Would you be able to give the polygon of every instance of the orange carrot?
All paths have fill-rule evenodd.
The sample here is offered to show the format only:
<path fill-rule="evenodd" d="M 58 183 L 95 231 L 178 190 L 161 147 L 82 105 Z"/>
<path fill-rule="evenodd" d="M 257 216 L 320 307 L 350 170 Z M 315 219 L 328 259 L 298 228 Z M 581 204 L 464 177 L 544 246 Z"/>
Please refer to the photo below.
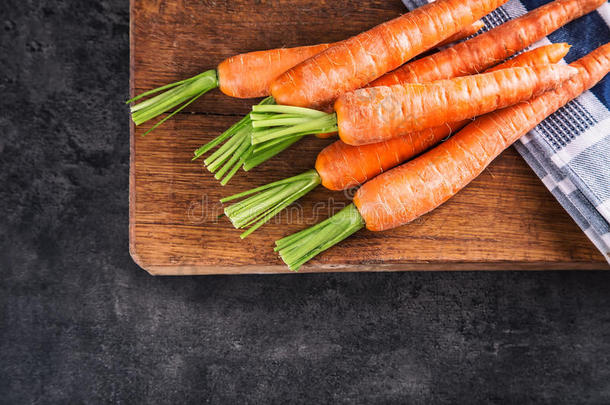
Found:
<path fill-rule="evenodd" d="M 606 44 L 570 65 L 579 70 L 577 74 L 559 88 L 522 103 L 479 117 L 446 142 L 415 159 L 381 175 L 368 182 L 357 191 L 353 203 L 332 217 L 310 228 L 277 241 L 276 250 L 291 270 L 296 270 L 303 264 L 323 251 L 333 246 L 364 227 L 372 231 L 381 231 L 404 225 L 444 203 L 480 174 L 504 150 L 548 116 L 571 100 L 600 81 L 610 70 L 610 44 Z"/>
<path fill-rule="evenodd" d="M 270 85 L 275 79 L 288 70 L 302 62 L 339 43 L 325 43 L 310 46 L 283 48 L 239 54 L 228 58 L 221 62 L 217 68 L 219 88 L 223 93 L 231 97 L 242 98 L 251 98 L 264 97 L 270 94 Z M 474 34 L 484 27 L 484 23 L 479 20 L 458 32 L 438 46 L 458 41 Z"/>
<path fill-rule="evenodd" d="M 352 145 L 362 145 L 379 142 L 412 132 L 441 125 L 446 122 L 471 118 L 525 100 L 557 86 L 577 72 L 568 66 L 543 65 L 527 67 L 513 67 L 492 72 L 427 83 L 411 83 L 365 88 L 344 94 L 334 104 L 335 114 L 327 114 L 316 110 L 300 107 L 277 105 L 253 106 L 253 112 L 257 114 L 264 113 L 281 114 L 286 120 L 277 115 L 260 115 L 261 120 L 253 119 L 252 124 L 256 131 L 252 133 L 251 142 L 254 146 L 271 142 L 283 142 L 286 138 L 337 130 L 342 141 Z M 294 114 L 311 114 L 307 117 L 293 118 Z"/>
<path fill-rule="evenodd" d="M 139 125 L 162 114 L 176 107 L 175 111 L 152 127 L 146 134 L 209 91 L 217 87 L 227 95 L 240 98 L 255 98 L 269 95 L 269 89 L 271 82 L 284 72 L 292 67 L 338 43 L 290 48 L 284 48 L 253 52 L 236 55 L 225 60 L 218 65 L 217 70 L 209 70 L 191 78 L 160 87 L 136 96 L 126 103 L 131 103 L 153 94 L 164 92 L 130 107 L 134 124 Z"/>
<path fill-rule="evenodd" d="M 373 81 L 369 86 L 391 85 L 401 83 L 421 83 L 478 73 L 511 56 L 549 34 L 567 23 L 592 11 L 604 4 L 608 0 L 555 0 L 536 9 L 518 18 L 509 21 L 469 40 L 458 44 L 452 47 L 410 63 Z"/>
<path fill-rule="evenodd" d="M 323 186 L 331 190 L 341 190 L 360 185 L 391 168 L 423 152 L 468 124 L 470 120 L 450 123 L 401 136 L 379 143 L 357 146 L 349 145 L 339 140 L 328 146 L 319 153 L 316 162 L 316 169 L 320 176 Z M 491 69 L 496 70 L 510 67 L 557 63 L 568 53 L 570 46 L 566 43 L 559 43 L 542 46 L 524 53 Z"/>
<path fill-rule="evenodd" d="M 322 181 L 322 185 L 328 189 L 337 191 L 361 185 L 368 180 L 386 171 L 412 157 L 427 150 L 466 125 L 471 120 L 464 120 L 457 122 L 450 123 L 401 136 L 384 142 L 358 146 L 349 145 L 339 140 L 326 147 L 317 156 L 315 167 Z"/>
<path fill-rule="evenodd" d="M 482 29 L 485 25 L 484 21 L 478 20 L 469 26 L 463 29 L 435 46 L 438 47 L 442 47 L 459 41 L 475 34 Z"/>
<path fill-rule="evenodd" d="M 395 84 L 405 82 L 415 83 L 425 81 L 432 81 L 481 72 L 494 65 L 500 60 L 508 57 L 525 48 L 566 23 L 590 12 L 605 2 L 604 0 L 557 0 L 530 12 L 525 15 L 477 36 L 451 48 L 409 63 L 394 72 L 388 73 L 367 86 Z M 262 158 L 253 159 L 258 164 L 285 149 L 298 140 L 288 131 L 287 138 L 280 147 L 280 138 L 276 138 L 273 142 L 268 142 L 275 149 L 267 149 L 266 143 L 257 146 L 257 150 L 265 150 L 266 155 Z M 317 133 L 310 129 L 306 134 Z M 332 134 L 327 132 L 326 137 Z M 199 149 L 195 156 L 199 155 Z M 246 162 L 251 159 L 245 158 Z"/>
<path fill-rule="evenodd" d="M 231 97 L 242 98 L 249 98 L 264 97 L 270 94 L 270 84 L 283 73 L 307 59 L 308 59 L 339 43 L 325 43 L 316 45 L 290 48 L 283 48 L 239 54 L 228 58 L 221 62 L 217 68 L 219 88 L 223 93 Z M 479 20 L 458 32 L 437 46 L 441 46 L 458 41 L 474 34 L 484 27 L 484 23 Z"/>
<path fill-rule="evenodd" d="M 601 80 L 610 71 L 610 42 L 571 64 L 579 73 L 555 91 L 546 93 L 527 102 L 506 108 L 478 118 L 449 140 L 414 160 L 375 178 L 364 185 L 355 195 L 354 202 L 366 223 L 367 229 L 377 231 L 389 229 L 405 224 L 435 208 L 447 200 L 480 174 L 501 152 L 534 127 L 550 114 Z"/>
<path fill-rule="evenodd" d="M 335 44 L 320 44 L 316 45 L 291 48 L 284 48 L 240 54 L 226 59 L 218 65 L 217 70 L 220 90 L 225 94 L 231 97 L 244 98 L 250 98 L 263 97 L 269 95 L 269 89 L 272 82 L 283 73 L 307 59 L 327 49 Z"/>
<path fill-rule="evenodd" d="M 558 62 L 560 60 L 569 52 L 571 45 L 564 43 L 557 43 L 539 47 L 519 55 L 501 64 L 486 70 L 486 72 L 491 72 L 507 68 L 519 66 L 529 66 L 551 64 Z"/>
<path fill-rule="evenodd" d="M 438 0 L 404 15 L 377 26 L 328 49 L 287 71 L 272 83 L 271 92 L 277 103 L 296 106 L 317 107 L 331 103 L 341 94 L 362 87 L 385 73 L 398 67 L 413 57 L 429 49 L 468 26 L 507 1 L 505 0 Z"/>
<path fill-rule="evenodd" d="M 322 183 L 327 189 L 338 190 L 358 185 L 375 176 L 426 150 L 470 122 L 466 120 L 456 123 L 452 123 L 411 134 L 382 143 L 359 146 L 351 146 L 339 141 L 324 149 L 318 156 L 314 170 L 310 170 L 302 174 L 235 195 L 220 201 L 227 202 L 244 197 L 251 196 L 226 208 L 224 212 L 236 228 L 250 228 L 241 235 L 243 239 L 261 226 L 274 215 Z M 510 61 L 505 63 L 517 66 L 520 64 L 534 66 L 540 61 L 557 62 L 566 54 L 570 47 L 561 44 L 546 46 L 526 53 L 516 62 Z M 536 55 L 539 59 L 527 57 L 530 53 Z M 563 49 L 563 53 L 556 52 L 557 47 Z"/>
<path fill-rule="evenodd" d="M 528 67 L 517 67 L 498 70 L 493 72 L 425 83 L 412 83 L 366 88 L 347 93 L 337 99 L 335 106 L 340 139 L 344 142 L 353 145 L 361 145 L 379 142 L 412 132 L 434 127 L 449 122 L 470 118 L 529 99 L 534 96 L 555 88 L 578 71 L 568 66 L 548 65 Z"/>
<path fill-rule="evenodd" d="M 594 10 L 606 2 L 606 0 L 555 0 L 518 18 L 507 22 L 491 30 L 444 50 L 411 62 L 394 71 L 387 74 L 371 83 L 366 87 L 371 87 L 404 83 L 424 83 L 478 73 L 513 55 L 567 23 Z M 281 133 L 291 133 L 283 128 Z M 279 142 L 281 138 L 275 137 L 275 143 Z"/>

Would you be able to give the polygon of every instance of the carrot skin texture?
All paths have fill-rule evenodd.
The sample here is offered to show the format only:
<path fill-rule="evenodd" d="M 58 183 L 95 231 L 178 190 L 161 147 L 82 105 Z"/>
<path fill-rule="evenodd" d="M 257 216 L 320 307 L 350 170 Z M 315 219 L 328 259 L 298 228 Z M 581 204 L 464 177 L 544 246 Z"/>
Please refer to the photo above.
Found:
<path fill-rule="evenodd" d="M 471 39 L 431 55 L 407 64 L 398 69 L 383 76 L 369 84 L 370 87 L 403 83 L 421 83 L 478 73 L 511 56 L 566 24 L 596 9 L 604 4 L 607 0 L 556 0 L 540 7 L 518 18 L 509 21 Z"/>
<path fill-rule="evenodd" d="M 478 20 L 469 26 L 461 30 L 457 33 L 448 38 L 440 43 L 435 46 L 440 47 L 457 42 L 470 36 L 475 34 L 485 26 L 485 22 Z"/>
<path fill-rule="evenodd" d="M 541 65 L 548 65 L 556 63 L 564 57 L 569 52 L 571 45 L 564 43 L 556 43 L 539 47 L 521 54 L 507 61 L 485 71 L 485 73 L 493 72 L 502 69 L 517 67 Z M 326 134 L 318 134 L 317 137 L 322 138 L 328 138 L 337 134 L 335 133 L 328 133 Z M 435 129 L 436 133 L 440 135 L 442 129 Z M 439 140 L 450 135 L 449 131 L 445 136 L 441 136 Z M 375 143 L 384 141 L 383 139 L 373 142 Z M 351 145 L 356 146 L 360 143 L 356 142 Z M 340 97 L 337 101 L 338 101 L 342 98 Z"/>
<path fill-rule="evenodd" d="M 434 209 L 446 201 L 474 179 L 504 150 L 547 117 L 571 100 L 600 81 L 610 70 L 610 44 L 606 44 L 570 65 L 578 69 L 579 73 L 556 90 L 545 93 L 528 101 L 490 113 L 478 118 L 446 142 L 415 159 L 379 176 L 363 185 L 355 195 L 354 202 L 365 221 L 367 229 L 374 231 L 381 231 L 401 226 Z"/>
<path fill-rule="evenodd" d="M 238 98 L 250 98 L 263 97 L 269 95 L 270 85 L 278 76 L 307 59 L 335 45 L 330 43 L 290 48 L 283 48 L 245 53 L 230 57 L 221 62 L 217 68 L 219 79 L 219 88 L 226 95 Z"/>
<path fill-rule="evenodd" d="M 322 180 L 322 185 L 328 189 L 337 191 L 361 185 L 368 180 L 398 165 L 408 159 L 430 148 L 467 124 L 470 120 L 459 121 L 394 138 L 385 142 L 357 146 L 349 145 L 340 140 L 335 142 L 328 146 L 318 154 L 315 167 Z"/>
<path fill-rule="evenodd" d="M 331 190 L 341 190 L 361 185 L 370 179 L 425 151 L 448 137 L 468 124 L 471 120 L 450 123 L 397 137 L 380 143 L 358 146 L 349 145 L 339 140 L 328 146 L 318 154 L 315 167 L 321 178 L 323 186 Z M 543 63 L 551 64 L 559 61 L 566 55 L 571 47 L 565 43 L 546 45 L 524 53 L 494 68 L 495 70 L 518 66 L 533 66 Z"/>
<path fill-rule="evenodd" d="M 555 88 L 578 72 L 569 66 L 551 65 L 505 68 L 493 72 L 425 83 L 409 83 L 390 86 L 371 87 L 344 94 L 335 103 L 340 138 L 343 142 L 353 145 L 362 145 L 379 142 L 412 132 L 434 127 L 449 122 L 472 118 L 531 98 L 544 92 Z"/>
<path fill-rule="evenodd" d="M 501 64 L 486 70 L 486 73 L 496 71 L 502 69 L 520 66 L 524 66 L 545 65 L 557 63 L 560 60 L 568 53 L 571 47 L 568 43 L 555 43 L 536 48 L 527 52 L 521 54 Z"/>
<path fill-rule="evenodd" d="M 332 102 L 344 92 L 360 88 L 389 71 L 398 67 L 408 60 L 463 29 L 507 1 L 508 0 L 438 0 L 391 20 L 333 46 L 289 70 L 277 78 L 271 85 L 271 93 L 278 103 L 306 107 L 316 107 Z"/>

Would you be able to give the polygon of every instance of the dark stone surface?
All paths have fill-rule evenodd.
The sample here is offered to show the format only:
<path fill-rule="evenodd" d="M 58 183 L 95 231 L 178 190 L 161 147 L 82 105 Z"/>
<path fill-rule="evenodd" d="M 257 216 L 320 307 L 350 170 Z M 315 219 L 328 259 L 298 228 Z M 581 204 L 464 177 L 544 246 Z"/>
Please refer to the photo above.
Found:
<path fill-rule="evenodd" d="M 610 272 L 546 272 L 353 274 L 179 278 L 154 278 L 137 268 L 128 255 L 128 115 L 122 103 L 128 90 L 128 0 L 4 0 L 0 12 L 0 203 L 4 214 L 0 226 L 0 403 L 164 403 L 305 402 L 527 403 L 610 403 Z"/>

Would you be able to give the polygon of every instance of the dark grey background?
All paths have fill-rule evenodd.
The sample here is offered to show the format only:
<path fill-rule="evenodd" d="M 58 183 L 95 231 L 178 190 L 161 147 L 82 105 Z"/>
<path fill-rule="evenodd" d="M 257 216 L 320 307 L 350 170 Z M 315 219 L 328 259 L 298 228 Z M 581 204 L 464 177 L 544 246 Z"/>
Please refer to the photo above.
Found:
<path fill-rule="evenodd" d="M 128 255 L 128 113 L 122 102 L 128 95 L 128 0 L 4 0 L 0 9 L 0 199 L 3 215 L 0 225 L 0 402 L 5 403 L 188 403 L 279 402 L 283 399 L 308 403 L 320 402 L 541 403 L 610 403 L 610 272 L 497 272 L 351 274 L 179 278 L 152 278 L 134 264 Z"/>

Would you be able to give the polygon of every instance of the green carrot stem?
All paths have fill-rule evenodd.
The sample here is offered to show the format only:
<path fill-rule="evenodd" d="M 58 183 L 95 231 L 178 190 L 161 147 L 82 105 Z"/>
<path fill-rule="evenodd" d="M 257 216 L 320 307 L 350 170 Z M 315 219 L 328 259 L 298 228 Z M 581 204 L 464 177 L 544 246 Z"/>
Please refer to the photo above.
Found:
<path fill-rule="evenodd" d="M 284 238 L 277 241 L 275 251 L 278 251 L 282 259 L 292 271 L 296 271 L 305 263 L 324 251 L 345 239 L 365 226 L 364 220 L 354 204 L 350 204 L 338 213 L 324 221 L 314 226 Z"/>
<path fill-rule="evenodd" d="M 178 88 L 174 88 L 156 96 L 152 97 L 137 104 L 130 106 L 130 112 L 135 113 L 142 110 L 166 101 L 170 98 L 178 94 L 181 90 L 179 87 Z"/>
<path fill-rule="evenodd" d="M 231 196 L 221 199 L 223 203 L 246 197 L 248 197 L 225 208 L 224 213 L 231 221 L 235 228 L 240 229 L 251 228 L 242 234 L 242 238 L 246 237 L 255 230 L 263 225 L 285 208 L 303 196 L 316 187 L 322 182 L 316 170 L 310 170 L 304 173 Z"/>
<path fill-rule="evenodd" d="M 201 157 L 217 147 L 219 148 L 205 159 L 204 163 L 210 172 L 215 173 L 215 177 L 224 185 L 236 174 L 240 165 L 246 171 L 250 170 L 283 151 L 306 135 L 319 132 L 323 133 L 336 131 L 336 120 L 329 114 L 320 111 L 299 107 L 276 105 L 273 97 L 267 97 L 257 105 L 253 106 L 253 111 L 216 138 L 194 151 L 194 160 Z M 260 134 L 264 135 L 270 132 L 276 135 L 268 141 L 262 141 L 255 145 L 251 142 Z M 278 137 L 276 131 L 282 131 Z"/>
<path fill-rule="evenodd" d="M 194 151 L 194 158 L 191 160 L 196 160 L 221 143 L 234 135 L 242 128 L 250 123 L 249 117 L 247 116 L 239 121 L 233 125 L 219 136 L 213 140 L 202 146 Z"/>
<path fill-rule="evenodd" d="M 252 111 L 256 113 L 264 113 L 287 114 L 295 114 L 312 118 L 321 117 L 328 114 L 317 110 L 307 108 L 291 106 L 272 104 L 274 105 L 259 105 L 253 106 Z"/>
<path fill-rule="evenodd" d="M 283 151 L 289 147 L 293 144 L 299 141 L 303 136 L 290 139 L 284 140 L 270 148 L 259 151 L 255 150 L 253 146 L 251 146 L 252 152 L 244 161 L 243 167 L 244 171 L 248 171 L 254 168 L 270 159 Z"/>
<path fill-rule="evenodd" d="M 132 119 L 137 126 L 177 107 L 171 114 L 160 121 L 152 128 L 145 133 L 148 133 L 170 118 L 200 97 L 212 89 L 218 87 L 218 78 L 215 70 L 209 70 L 191 78 L 163 86 L 144 93 L 135 97 L 127 102 L 130 103 L 141 99 L 146 96 L 161 92 L 162 93 L 141 102 L 131 107 Z"/>
<path fill-rule="evenodd" d="M 215 173 L 215 178 L 220 180 L 221 185 L 226 185 L 244 163 L 248 157 L 252 155 L 253 149 L 250 144 L 251 132 L 253 131 L 251 117 L 248 114 L 216 138 L 194 151 L 193 161 L 199 158 L 217 147 L 219 148 L 203 161 L 210 173 Z M 275 102 L 272 97 L 268 97 L 260 101 L 262 105 Z"/>
<path fill-rule="evenodd" d="M 302 118 L 305 116 L 298 114 L 284 114 L 262 113 L 257 113 L 251 112 L 249 115 L 252 121 L 261 121 L 270 119 L 291 118 Z"/>
<path fill-rule="evenodd" d="M 257 154 L 261 154 L 268 150 L 273 149 L 278 145 L 280 145 L 286 142 L 294 139 L 298 140 L 309 134 L 305 134 L 297 133 L 292 135 L 281 138 L 275 139 L 254 145 L 253 146 L 253 153 Z"/>
<path fill-rule="evenodd" d="M 326 132 L 333 132 L 337 131 L 337 115 L 333 113 L 331 114 L 325 114 L 321 117 L 311 118 L 310 120 L 294 125 L 288 125 L 266 130 L 253 132 L 251 141 L 253 145 L 276 139 L 284 139 L 298 134 L 303 135 L 316 134 Z"/>
<path fill-rule="evenodd" d="M 204 163 L 213 174 L 231 155 L 239 146 L 244 137 L 248 136 L 248 132 L 247 128 L 242 128 L 221 147 L 208 157 L 204 161 Z"/>
<path fill-rule="evenodd" d="M 136 96 L 131 99 L 126 101 L 126 105 L 132 103 L 140 99 L 159 92 L 165 90 L 173 88 L 182 84 L 199 78 L 209 73 L 206 71 L 192 78 L 186 79 L 172 83 L 147 91 Z"/>
<path fill-rule="evenodd" d="M 250 144 L 247 133 L 242 139 L 241 143 L 233 155 L 225 164 L 215 175 L 216 180 L 221 180 L 227 171 L 233 171 L 233 166 L 239 167 L 242 163 L 240 160 L 240 158 L 245 151 L 250 147 Z M 221 181 L 222 186 L 223 185 Z"/>
<path fill-rule="evenodd" d="M 205 93 L 201 93 L 184 104 L 156 123 L 141 136 L 145 136 L 148 134 L 178 113 L 187 107 L 195 101 Z"/>
<path fill-rule="evenodd" d="M 279 126 L 283 126 L 294 125 L 304 123 L 310 121 L 310 119 L 306 117 L 301 118 L 281 118 L 261 120 L 257 121 L 253 121 L 252 124 L 253 128 L 272 127 Z"/>
<path fill-rule="evenodd" d="M 236 135 L 242 128 L 247 127 L 251 127 L 252 119 L 251 121 L 250 115 L 245 115 L 241 120 L 234 124 L 228 129 L 220 135 L 202 146 L 195 151 L 193 160 L 197 159 L 201 157 L 212 149 L 224 142 L 228 139 Z M 274 101 L 272 97 L 267 97 L 261 101 L 261 104 L 268 103 L 273 103 Z"/>
<path fill-rule="evenodd" d="M 290 119 L 293 124 L 297 120 L 311 120 L 313 115 L 321 116 L 326 114 L 315 110 L 303 109 L 296 109 L 290 106 L 276 106 L 273 97 L 267 97 L 252 109 L 258 109 L 263 106 L 267 106 L 277 112 L 252 112 L 233 125 L 222 134 L 194 151 L 193 161 L 202 157 L 216 147 L 219 148 L 203 161 L 210 172 L 215 173 L 215 177 L 220 180 L 221 185 L 226 185 L 237 172 L 241 166 L 243 170 L 248 171 L 270 159 L 301 139 L 305 135 L 295 134 L 283 138 L 261 143 L 254 147 L 251 143 L 252 133 L 260 131 L 264 131 L 266 127 L 264 123 L 257 129 L 253 128 L 254 121 L 263 123 L 268 120 L 281 120 Z M 305 110 L 306 116 L 295 112 L 295 111 Z M 276 121 L 270 125 L 280 125 Z"/>

